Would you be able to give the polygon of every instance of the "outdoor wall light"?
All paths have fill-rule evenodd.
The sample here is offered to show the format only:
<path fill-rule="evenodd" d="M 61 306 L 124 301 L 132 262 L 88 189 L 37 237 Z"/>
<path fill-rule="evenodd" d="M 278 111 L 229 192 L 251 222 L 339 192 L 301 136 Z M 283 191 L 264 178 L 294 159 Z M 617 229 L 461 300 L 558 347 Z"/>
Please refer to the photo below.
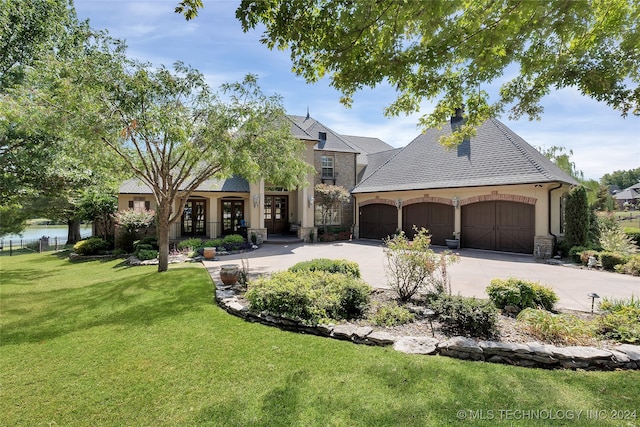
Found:
<path fill-rule="evenodd" d="M 253 207 L 256 208 L 258 207 L 260 198 L 258 195 L 254 195 L 253 198 Z"/>
<path fill-rule="evenodd" d="M 308 199 L 308 204 L 309 208 L 312 208 L 314 206 L 314 202 L 315 200 L 313 196 L 309 196 Z"/>
<path fill-rule="evenodd" d="M 453 197 L 452 199 L 452 203 L 455 209 L 456 207 L 456 210 L 459 206 L 459 202 L 460 202 L 458 197 Z"/>
<path fill-rule="evenodd" d="M 595 312 L 594 311 L 594 305 L 595 299 L 600 298 L 600 296 L 596 293 L 590 293 L 589 292 L 588 297 L 592 299 L 591 309 L 591 313 Z"/>

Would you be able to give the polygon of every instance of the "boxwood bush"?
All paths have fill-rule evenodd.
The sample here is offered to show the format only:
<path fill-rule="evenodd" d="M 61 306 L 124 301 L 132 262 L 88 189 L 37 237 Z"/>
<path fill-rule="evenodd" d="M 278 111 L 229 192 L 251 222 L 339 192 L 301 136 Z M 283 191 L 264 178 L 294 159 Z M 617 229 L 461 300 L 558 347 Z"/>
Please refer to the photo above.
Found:
<path fill-rule="evenodd" d="M 614 252 L 603 251 L 599 252 L 598 256 L 604 270 L 614 271 L 617 265 L 622 265 L 626 264 L 630 257 L 622 253 Z"/>
<path fill-rule="evenodd" d="M 192 239 L 187 239 L 179 242 L 177 246 L 179 250 L 183 250 L 190 249 L 194 250 L 194 251 L 200 248 L 204 247 L 202 239 L 196 238 L 190 238 Z"/>
<path fill-rule="evenodd" d="M 372 323 L 378 326 L 394 326 L 409 323 L 415 319 L 415 315 L 405 307 L 397 304 L 398 303 L 394 301 L 376 306 L 371 318 Z"/>
<path fill-rule="evenodd" d="M 494 278 L 486 289 L 490 299 L 496 307 L 503 309 L 509 305 L 517 307 L 521 310 L 525 308 L 534 308 L 541 307 L 549 311 L 553 310 L 553 305 L 558 301 L 558 297 L 552 289 L 535 282 L 514 278 L 504 279 Z"/>
<path fill-rule="evenodd" d="M 250 309 L 259 312 L 265 311 L 271 314 L 299 320 L 304 323 L 309 325 L 362 317 L 368 307 L 371 291 L 371 287 L 358 278 L 349 275 L 323 272 L 319 271 L 302 271 L 298 272 L 284 271 L 273 274 L 269 277 L 263 277 L 251 282 L 248 290 L 245 295 L 250 304 Z"/>
<path fill-rule="evenodd" d="M 98 254 L 105 253 L 109 249 L 110 245 L 107 241 L 99 237 L 90 237 L 76 243 L 73 248 L 75 253 L 82 256 L 96 255 Z"/>
<path fill-rule="evenodd" d="M 359 269 L 359 265 L 355 262 L 342 259 L 338 260 L 333 260 L 325 258 L 318 258 L 308 261 L 300 262 L 289 268 L 289 271 L 295 272 L 304 271 L 323 271 L 331 273 L 338 273 L 347 274 L 357 278 L 362 277 Z"/>
<path fill-rule="evenodd" d="M 498 330 L 497 326 L 498 322 L 498 310 L 490 301 L 473 298 L 452 295 L 442 294 L 429 305 L 436 314 L 442 325 L 442 329 L 446 332 L 451 334 L 482 338 L 492 338 L 497 336 Z"/>

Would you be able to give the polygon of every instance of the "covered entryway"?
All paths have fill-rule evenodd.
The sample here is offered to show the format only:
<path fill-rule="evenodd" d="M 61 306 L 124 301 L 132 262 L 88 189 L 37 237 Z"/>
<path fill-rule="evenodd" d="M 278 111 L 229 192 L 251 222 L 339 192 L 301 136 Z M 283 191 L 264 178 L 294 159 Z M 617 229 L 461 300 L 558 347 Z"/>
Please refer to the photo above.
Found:
<path fill-rule="evenodd" d="M 284 234 L 287 230 L 288 206 L 288 196 L 278 196 L 266 195 L 264 201 L 264 224 L 268 234 Z"/>
<path fill-rule="evenodd" d="M 398 227 L 397 207 L 385 204 L 370 204 L 360 207 L 359 218 L 360 231 L 359 236 L 362 238 L 379 239 L 383 239 L 395 233 Z"/>
<path fill-rule="evenodd" d="M 451 239 L 454 231 L 454 226 L 455 214 L 453 206 L 440 203 L 416 203 L 403 207 L 403 231 L 409 238 L 413 238 L 415 234 L 414 225 L 419 229 L 423 227 L 428 230 L 431 236 L 431 243 L 435 245 L 446 245 L 445 239 Z"/>
<path fill-rule="evenodd" d="M 462 216 L 461 247 L 533 254 L 535 227 L 535 212 L 534 205 L 507 201 L 487 201 L 462 206 Z"/>

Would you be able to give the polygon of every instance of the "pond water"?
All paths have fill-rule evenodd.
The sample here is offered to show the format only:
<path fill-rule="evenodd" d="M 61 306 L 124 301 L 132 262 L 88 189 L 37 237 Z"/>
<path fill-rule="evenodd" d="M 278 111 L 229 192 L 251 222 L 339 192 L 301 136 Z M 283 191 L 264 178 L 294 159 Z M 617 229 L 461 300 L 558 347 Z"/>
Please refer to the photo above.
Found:
<path fill-rule="evenodd" d="M 52 239 L 57 237 L 66 241 L 68 233 L 68 227 L 65 225 L 38 225 L 36 226 L 28 226 L 21 235 L 5 235 L 0 238 L 4 240 L 35 240 L 47 235 Z M 86 237 L 91 236 L 92 232 L 91 224 L 83 224 L 81 227 L 81 236 Z"/>

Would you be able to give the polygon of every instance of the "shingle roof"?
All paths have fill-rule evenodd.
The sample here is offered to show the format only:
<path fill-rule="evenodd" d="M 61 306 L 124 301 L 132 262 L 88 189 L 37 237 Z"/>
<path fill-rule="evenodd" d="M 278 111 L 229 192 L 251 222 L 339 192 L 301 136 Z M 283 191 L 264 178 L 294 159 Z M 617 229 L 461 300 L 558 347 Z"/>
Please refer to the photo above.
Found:
<path fill-rule="evenodd" d="M 618 200 L 631 200 L 640 198 L 640 183 L 631 186 L 625 189 L 620 191 L 614 195 L 614 198 Z"/>
<path fill-rule="evenodd" d="M 365 167 L 360 173 L 358 177 L 358 183 L 365 179 L 373 173 L 379 168 L 386 163 L 389 159 L 402 150 L 402 148 L 397 148 L 389 150 L 370 154 L 367 155 L 367 162 Z"/>
<path fill-rule="evenodd" d="M 571 184 L 578 184 L 575 180 L 550 161 L 520 137 L 496 119 L 488 119 L 477 130 L 477 134 L 454 149 L 447 149 L 438 142 L 440 135 L 451 134 L 451 127 L 448 123 L 440 130 L 431 128 L 415 139 L 357 185 L 352 192 L 357 193 L 384 191 L 447 188 L 553 182 L 563 182 Z"/>
<path fill-rule="evenodd" d="M 378 138 L 347 135 L 340 135 L 345 140 L 356 150 L 360 153 L 357 157 L 357 164 L 362 165 L 368 164 L 367 156 L 373 153 L 377 153 L 392 150 L 392 146 L 383 141 Z"/>
<path fill-rule="evenodd" d="M 323 145 L 320 141 L 313 149 L 325 150 L 327 151 L 346 152 L 357 153 L 358 151 L 347 142 L 343 137 L 314 119 L 310 117 L 290 115 L 292 121 L 314 139 L 319 140 L 319 133 L 322 132 L 326 133 L 326 140 Z"/>
<path fill-rule="evenodd" d="M 197 191 L 210 192 L 234 192 L 249 193 L 249 184 L 246 179 L 237 176 L 233 176 L 225 179 L 211 179 L 207 180 L 198 187 Z M 149 187 L 137 178 L 126 180 L 121 186 L 119 192 L 122 194 L 151 194 L 152 192 Z"/>

